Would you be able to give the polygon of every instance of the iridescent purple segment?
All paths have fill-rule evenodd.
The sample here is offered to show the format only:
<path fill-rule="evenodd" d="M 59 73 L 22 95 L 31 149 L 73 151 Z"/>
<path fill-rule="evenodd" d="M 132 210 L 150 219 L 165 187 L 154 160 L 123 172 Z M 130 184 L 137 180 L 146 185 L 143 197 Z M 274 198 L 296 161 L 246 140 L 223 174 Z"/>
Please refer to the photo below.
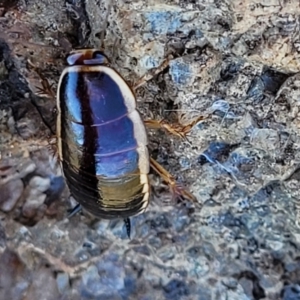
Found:
<path fill-rule="evenodd" d="M 96 156 L 96 174 L 101 176 L 110 177 L 110 178 L 122 176 L 132 173 L 137 170 L 138 164 L 138 155 L 136 149 L 133 149 L 126 151 L 105 156 Z"/>
<path fill-rule="evenodd" d="M 61 94 L 60 99 L 66 102 L 66 115 L 70 120 L 87 125 L 95 125 L 107 122 L 110 122 L 127 114 L 128 112 L 124 102 L 124 98 L 117 84 L 106 74 L 102 72 L 68 72 L 63 79 L 61 87 Z M 83 121 L 84 114 L 90 114 L 91 118 L 89 124 Z M 89 108 L 83 112 L 84 101 Z"/>
<path fill-rule="evenodd" d="M 100 72 L 68 72 L 62 79 L 60 87 L 60 104 L 62 124 L 61 133 L 63 147 L 63 159 L 67 162 L 78 161 L 82 171 L 95 175 L 113 178 L 138 171 L 138 162 L 139 156 L 137 152 L 137 142 L 134 135 L 134 128 L 133 123 L 128 114 L 127 108 L 124 103 L 124 98 L 117 84 L 106 73 Z M 72 151 L 71 144 L 75 145 L 76 153 Z"/>
<path fill-rule="evenodd" d="M 134 134 L 133 123 L 127 115 L 119 119 L 114 120 L 110 122 L 95 126 L 97 131 L 98 141 L 97 148 L 95 154 L 101 156 L 108 155 L 114 153 L 122 152 L 129 149 L 133 149 L 137 147 L 137 143 L 135 139 Z"/>

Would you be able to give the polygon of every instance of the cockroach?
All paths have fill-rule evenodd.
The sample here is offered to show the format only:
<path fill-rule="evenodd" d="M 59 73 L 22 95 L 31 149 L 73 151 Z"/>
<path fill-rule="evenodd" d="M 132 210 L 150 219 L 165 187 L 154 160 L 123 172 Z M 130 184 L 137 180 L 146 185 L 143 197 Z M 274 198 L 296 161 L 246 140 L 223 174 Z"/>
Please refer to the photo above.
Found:
<path fill-rule="evenodd" d="M 149 173 L 150 166 L 168 183 L 174 196 L 180 196 L 194 200 L 194 196 L 176 183 L 175 178 L 153 159 L 149 157 L 146 127 L 155 128 L 161 128 L 180 137 L 184 137 L 197 122 L 203 119 L 202 116 L 187 126 L 171 125 L 164 121 L 149 120 L 143 121 L 136 107 L 136 98 L 133 91 L 123 78 L 112 66 L 104 53 L 96 49 L 79 49 L 70 53 L 67 59 L 68 66 L 63 71 L 59 81 L 57 93 L 57 122 L 56 129 L 58 152 L 64 175 L 71 194 L 79 204 L 74 211 L 80 206 L 91 214 L 98 218 L 111 219 L 120 218 L 124 219 L 128 236 L 130 236 L 130 223 L 129 218 L 144 212 L 149 203 L 150 192 Z"/>
<path fill-rule="evenodd" d="M 150 190 L 148 175 L 150 166 L 147 145 L 147 136 L 145 127 L 136 106 L 134 94 L 119 74 L 111 68 L 107 66 L 108 60 L 103 54 L 96 50 L 80 50 L 71 54 L 67 60 L 69 65 L 63 72 L 60 78 L 57 93 L 57 134 L 59 155 L 67 183 L 72 195 L 87 211 L 100 218 L 126 218 L 143 212 L 148 205 Z"/>

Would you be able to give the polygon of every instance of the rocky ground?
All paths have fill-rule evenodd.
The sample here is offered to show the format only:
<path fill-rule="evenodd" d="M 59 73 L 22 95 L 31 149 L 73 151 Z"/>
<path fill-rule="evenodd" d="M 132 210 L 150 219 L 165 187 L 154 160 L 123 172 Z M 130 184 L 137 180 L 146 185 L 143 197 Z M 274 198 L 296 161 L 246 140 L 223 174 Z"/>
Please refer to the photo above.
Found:
<path fill-rule="evenodd" d="M 0 1 L 0 250 L 0 299 L 61 300 L 71 299 L 216 300 L 280 299 L 291 300 L 300 299 L 300 114 L 298 105 L 300 100 L 300 1 L 260 0 L 203 1 L 181 0 L 173 1 L 69 0 L 16 1 Z M 186 139 L 180 139 L 160 131 L 149 131 L 150 153 L 197 197 L 197 205 L 186 201 L 172 203 L 168 189 L 155 174 L 151 175 L 153 194 L 150 206 L 144 214 L 132 218 L 132 237 L 128 240 L 123 221 L 92 220 L 82 213 L 68 219 L 68 213 L 76 204 L 69 194 L 55 156 L 55 99 L 48 93 L 41 93 L 42 83 L 38 73 L 45 77 L 55 92 L 68 51 L 82 47 L 101 48 L 102 40 L 107 54 L 115 67 L 131 85 L 169 58 L 169 66 L 137 90 L 138 107 L 145 119 L 154 118 L 185 124 L 201 115 L 206 119 L 194 126 Z"/>

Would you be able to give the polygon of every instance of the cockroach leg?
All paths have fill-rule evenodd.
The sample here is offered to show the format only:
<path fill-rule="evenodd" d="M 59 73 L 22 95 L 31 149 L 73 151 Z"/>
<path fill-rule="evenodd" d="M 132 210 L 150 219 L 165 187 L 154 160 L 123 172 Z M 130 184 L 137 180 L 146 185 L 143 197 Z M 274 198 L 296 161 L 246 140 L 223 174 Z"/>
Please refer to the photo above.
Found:
<path fill-rule="evenodd" d="M 197 200 L 195 196 L 182 186 L 176 182 L 175 178 L 162 166 L 156 161 L 152 158 L 150 158 L 150 164 L 154 171 L 169 185 L 172 195 L 172 200 L 174 200 L 179 197 L 179 198 L 183 198 L 191 200 L 193 202 L 197 202 Z"/>
<path fill-rule="evenodd" d="M 151 69 L 149 72 L 148 72 L 134 84 L 133 90 L 135 91 L 140 87 L 157 75 L 160 73 L 169 66 L 169 63 L 171 59 L 171 57 L 164 60 L 162 64 L 156 68 Z"/>
<path fill-rule="evenodd" d="M 199 116 L 193 120 L 188 124 L 184 126 L 180 124 L 170 124 L 164 120 L 145 120 L 144 122 L 147 127 L 151 129 L 163 129 L 167 131 L 169 133 L 181 138 L 185 138 L 188 133 L 190 132 L 194 125 L 203 120 L 206 119 L 204 116 Z"/>
<path fill-rule="evenodd" d="M 47 96 L 53 99 L 57 99 L 56 98 L 55 94 L 52 88 L 52 84 L 50 84 L 47 78 L 42 74 L 41 70 L 37 67 L 28 59 L 28 64 L 30 65 L 40 78 L 41 87 L 36 86 L 37 91 L 38 90 L 37 94 L 40 96 Z"/>
<path fill-rule="evenodd" d="M 68 215 L 67 217 L 68 219 L 72 217 L 78 213 L 82 210 L 82 208 L 80 204 L 77 204 L 71 211 Z"/>
<path fill-rule="evenodd" d="M 126 218 L 125 217 L 124 222 L 125 225 L 128 238 L 130 239 L 131 229 L 131 225 L 130 218 Z"/>

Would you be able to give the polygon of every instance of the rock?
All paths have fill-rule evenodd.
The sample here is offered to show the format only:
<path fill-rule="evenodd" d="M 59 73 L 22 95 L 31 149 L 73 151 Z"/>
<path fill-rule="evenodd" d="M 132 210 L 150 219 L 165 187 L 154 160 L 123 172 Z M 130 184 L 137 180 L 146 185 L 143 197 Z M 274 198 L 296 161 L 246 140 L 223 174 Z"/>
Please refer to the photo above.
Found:
<path fill-rule="evenodd" d="M 25 297 L 27 289 L 29 285 L 30 277 L 25 265 L 14 251 L 8 248 L 7 247 L 0 257 L 0 284 L 1 288 L 0 293 L 0 299 L 4 299 L 21 300 Z"/>
<path fill-rule="evenodd" d="M 32 279 L 32 281 L 27 293 L 25 299 L 36 300 L 42 299 L 47 300 L 55 300 L 59 299 L 59 293 L 54 276 L 50 269 L 46 268 L 40 268 L 35 273 Z"/>
<path fill-rule="evenodd" d="M 294 1 L 216 1 L 149 1 L 144 0 L 128 1 L 112 0 L 94 1 L 33 0 L 29 1 L 2 1 L 0 5 L 0 186 L 22 179 L 25 187 L 19 200 L 9 213 L 1 211 L 0 246 L 0 299 L 57 299 L 64 300 L 117 299 L 195 299 L 199 300 L 224 299 L 297 299 L 299 295 L 299 255 L 300 185 L 299 181 L 300 141 L 299 19 L 300 5 Z M 183 198 L 171 203 L 163 200 L 171 198 L 169 191 L 153 172 L 152 198 L 144 214 L 132 217 L 132 237 L 128 240 L 122 220 L 90 220 L 85 212 L 67 219 L 68 208 L 74 207 L 67 188 L 63 190 L 63 175 L 55 154 L 55 112 L 51 93 L 37 93 L 46 79 L 55 91 L 59 76 L 66 64 L 65 56 L 70 50 L 91 47 L 104 50 L 113 67 L 123 76 L 135 93 L 137 105 L 143 119 L 157 119 L 184 126 L 196 119 L 200 120 L 182 140 L 161 130 L 149 130 L 149 155 L 160 162 L 175 179 L 194 193 L 201 207 Z M 135 83 L 147 73 L 150 79 L 136 90 Z M 61 215 L 47 212 L 58 203 L 62 203 Z M 157 73 L 152 68 L 166 61 L 168 65 Z"/>
<path fill-rule="evenodd" d="M 264 150 L 269 154 L 272 151 L 279 149 L 280 145 L 279 144 L 279 136 L 277 131 L 276 130 L 264 128 L 265 129 L 255 129 L 252 134 L 251 137 L 251 144 L 256 148 Z"/>
<path fill-rule="evenodd" d="M 0 209 L 3 211 L 8 212 L 12 210 L 20 198 L 23 192 L 24 188 L 24 187 L 23 183 L 21 179 L 16 179 L 18 180 L 12 180 L 5 184 L 1 185 L 0 186 Z"/>
<path fill-rule="evenodd" d="M 98 297 L 106 297 L 114 299 L 118 296 L 120 290 L 124 289 L 124 275 L 120 268 L 110 262 L 105 262 L 101 263 L 100 262 L 98 267 L 94 266 L 90 266 L 83 276 L 82 279 L 82 293 L 88 295 L 92 295 Z"/>
<path fill-rule="evenodd" d="M 36 193 L 43 193 L 49 189 L 50 188 L 50 184 L 51 182 L 50 178 L 45 178 L 37 176 L 36 176 L 32 178 L 31 179 L 29 182 L 29 186 L 32 190 L 36 190 Z"/>
<path fill-rule="evenodd" d="M 60 294 L 66 294 L 70 288 L 69 275 L 66 273 L 61 273 L 56 276 L 57 287 Z"/>

